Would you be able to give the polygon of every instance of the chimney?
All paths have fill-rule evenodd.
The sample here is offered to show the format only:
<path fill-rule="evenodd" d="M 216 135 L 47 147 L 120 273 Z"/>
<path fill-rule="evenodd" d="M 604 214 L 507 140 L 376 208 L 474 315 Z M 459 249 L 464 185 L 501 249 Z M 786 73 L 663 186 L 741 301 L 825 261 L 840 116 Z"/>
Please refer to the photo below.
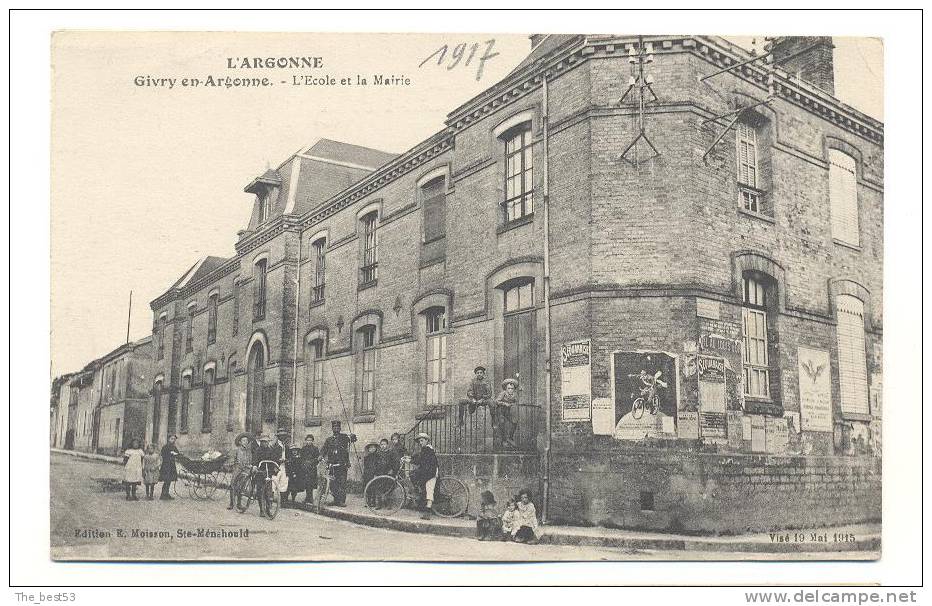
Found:
<path fill-rule="evenodd" d="M 531 42 L 531 48 L 532 50 L 537 47 L 540 43 L 546 36 L 546 34 L 530 34 L 529 38 Z"/>
<path fill-rule="evenodd" d="M 774 64 L 791 74 L 829 93 L 834 95 L 834 76 L 833 53 L 834 45 L 830 36 L 807 37 L 802 36 L 770 37 L 769 50 L 773 51 L 773 58 Z"/>

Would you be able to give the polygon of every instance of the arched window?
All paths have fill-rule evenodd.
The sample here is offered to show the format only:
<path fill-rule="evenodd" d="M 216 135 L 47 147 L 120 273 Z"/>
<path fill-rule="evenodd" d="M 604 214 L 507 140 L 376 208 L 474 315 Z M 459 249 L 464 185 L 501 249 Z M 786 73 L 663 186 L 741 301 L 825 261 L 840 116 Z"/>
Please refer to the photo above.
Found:
<path fill-rule="evenodd" d="M 829 183 L 833 238 L 856 247 L 860 245 L 857 189 L 856 162 L 855 158 L 837 149 L 829 149 Z"/>
<path fill-rule="evenodd" d="M 841 294 L 836 296 L 836 305 L 838 360 L 841 409 L 843 413 L 869 414 L 865 326 L 863 301 L 851 295 Z"/>
<path fill-rule="evenodd" d="M 232 355 L 228 362 L 227 368 L 228 384 L 228 406 L 226 427 L 227 431 L 233 431 L 235 427 L 236 411 L 236 402 L 234 384 L 235 376 L 237 368 L 237 362 Z"/>
<path fill-rule="evenodd" d="M 192 385 L 192 377 L 190 373 L 183 376 L 182 380 L 181 395 L 181 401 L 179 425 L 179 429 L 180 433 L 187 433 L 189 424 L 190 393 Z"/>
<path fill-rule="evenodd" d="M 216 340 L 216 336 L 218 316 L 218 307 L 219 293 L 215 292 L 209 296 L 207 309 L 208 309 L 207 345 L 213 344 Z"/>
<path fill-rule="evenodd" d="M 321 415 L 323 389 L 325 348 L 323 339 L 316 339 L 308 343 L 307 354 L 307 390 L 305 402 L 305 425 L 312 425 Z"/>
<path fill-rule="evenodd" d="M 155 383 L 153 390 L 153 404 L 152 423 L 151 444 L 158 444 L 160 440 L 161 405 L 162 393 L 162 381 L 160 380 Z"/>
<path fill-rule="evenodd" d="M 189 352 L 193 351 L 193 342 L 194 320 L 197 308 L 196 303 L 193 302 L 188 305 L 187 312 L 187 319 L 185 337 L 185 351 Z"/>
<path fill-rule="evenodd" d="M 433 307 L 424 312 L 426 343 L 426 370 L 425 383 L 426 387 L 425 402 L 427 407 L 441 405 L 446 402 L 447 328 L 446 310 L 442 307 Z"/>
<path fill-rule="evenodd" d="M 357 330 L 357 387 L 356 410 L 357 414 L 366 414 L 374 412 L 376 359 L 378 340 L 377 329 L 375 325 L 369 324 L 361 327 Z"/>
<path fill-rule="evenodd" d="M 770 360 L 769 315 L 771 307 L 773 282 L 764 274 L 744 271 L 742 283 L 743 301 L 743 346 L 744 392 L 746 397 L 766 399 L 771 398 L 770 381 Z"/>
<path fill-rule="evenodd" d="M 253 317 L 254 321 L 265 319 L 267 294 L 267 272 L 268 258 L 262 258 L 257 260 L 254 266 L 254 296 Z"/>
<path fill-rule="evenodd" d="M 203 394 L 202 415 L 201 432 L 212 432 L 212 415 L 214 394 L 215 372 L 215 368 L 207 368 L 204 373 L 204 387 Z"/>
<path fill-rule="evenodd" d="M 443 238 L 445 234 L 446 202 L 446 179 L 444 175 L 433 179 L 421 186 L 421 194 L 423 207 L 424 227 L 424 242 L 428 243 Z"/>
<path fill-rule="evenodd" d="M 326 250 L 327 239 L 322 237 L 316 240 L 312 245 L 315 260 L 314 281 L 312 291 L 312 303 L 322 303 L 324 299 L 325 290 Z"/>
<path fill-rule="evenodd" d="M 249 353 L 248 363 L 246 415 L 245 431 L 256 432 L 261 430 L 262 424 L 263 397 L 264 391 L 264 376 L 266 364 L 264 347 L 260 340 L 253 343 Z"/>
<path fill-rule="evenodd" d="M 362 239 L 360 273 L 359 282 L 361 287 L 375 283 L 378 276 L 378 237 L 377 233 L 378 225 L 378 211 L 373 211 L 361 217 Z"/>
<path fill-rule="evenodd" d="M 505 198 L 503 202 L 504 220 L 507 223 L 533 214 L 533 160 L 531 122 L 526 122 L 507 131 L 500 136 L 504 144 L 505 160 Z"/>
<path fill-rule="evenodd" d="M 164 356 L 164 349 L 165 335 L 167 323 L 167 317 L 165 313 L 161 313 L 158 319 L 156 331 L 157 347 L 157 359 L 161 360 Z"/>

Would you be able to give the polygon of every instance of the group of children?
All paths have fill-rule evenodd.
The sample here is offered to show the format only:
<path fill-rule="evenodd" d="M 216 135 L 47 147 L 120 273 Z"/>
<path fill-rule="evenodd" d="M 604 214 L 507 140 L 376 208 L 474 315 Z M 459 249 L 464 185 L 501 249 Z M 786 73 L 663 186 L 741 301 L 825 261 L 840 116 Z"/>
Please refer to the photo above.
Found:
<path fill-rule="evenodd" d="M 136 491 L 141 483 L 145 485 L 147 500 L 154 500 L 155 485 L 160 480 L 160 469 L 162 462 L 162 458 L 154 445 L 150 444 L 146 446 L 144 450 L 140 448 L 140 440 L 133 439 L 130 448 L 123 453 L 124 473 L 124 486 L 126 493 L 126 500 L 139 501 Z"/>
<path fill-rule="evenodd" d="M 481 493 L 481 507 L 477 521 L 477 538 L 481 541 L 500 540 L 531 544 L 538 543 L 537 530 L 539 525 L 535 506 L 531 500 L 532 494 L 527 490 L 523 490 L 516 496 L 508 499 L 505 505 L 505 510 L 499 515 L 494 495 L 487 490 Z"/>
<path fill-rule="evenodd" d="M 363 488 L 367 485 L 370 480 L 377 476 L 384 475 L 396 476 L 401 468 L 402 458 L 408 454 L 399 434 L 395 433 L 388 439 L 383 438 L 378 443 L 372 442 L 366 445 L 363 460 Z"/>

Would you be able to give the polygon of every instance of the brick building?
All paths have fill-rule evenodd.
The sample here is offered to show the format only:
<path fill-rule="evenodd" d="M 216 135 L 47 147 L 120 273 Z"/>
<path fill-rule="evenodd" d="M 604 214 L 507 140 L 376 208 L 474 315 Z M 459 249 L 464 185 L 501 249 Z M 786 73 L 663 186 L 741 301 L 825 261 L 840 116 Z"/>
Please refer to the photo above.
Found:
<path fill-rule="evenodd" d="M 138 341 L 125 344 L 89 363 L 80 371 L 56 378 L 53 382 L 53 397 L 58 428 L 52 437 L 54 447 L 106 454 L 116 454 L 129 446 L 132 439 L 143 440 L 146 423 L 147 406 L 150 397 L 152 356 L 151 337 L 146 337 Z"/>
<path fill-rule="evenodd" d="M 527 484 L 542 490 L 549 519 L 645 528 L 729 530 L 789 527 L 800 517 L 840 522 L 879 519 L 882 316 L 883 125 L 834 98 L 831 39 L 773 38 L 773 64 L 715 37 L 533 36 L 531 54 L 503 80 L 451 112 L 443 129 L 399 156 L 323 139 L 252 180 L 244 189 L 255 196 L 252 215 L 231 258 L 206 257 L 152 303 L 154 364 L 145 434 L 153 442 L 177 432 L 181 449 L 225 448 L 241 430 L 329 434 L 329 419 L 342 419 L 365 443 L 394 433 L 431 432 L 447 471 L 502 493 Z M 476 365 L 487 366 L 494 388 L 507 376 L 521 383 L 516 447 L 506 448 L 493 435 L 484 408 L 458 422 L 458 406 Z"/>

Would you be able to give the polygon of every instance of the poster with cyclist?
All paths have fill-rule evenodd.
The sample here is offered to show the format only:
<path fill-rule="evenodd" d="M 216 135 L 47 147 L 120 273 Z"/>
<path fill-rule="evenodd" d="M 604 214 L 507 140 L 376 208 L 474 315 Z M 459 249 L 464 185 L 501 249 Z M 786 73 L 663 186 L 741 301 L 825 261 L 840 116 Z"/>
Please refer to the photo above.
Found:
<path fill-rule="evenodd" d="M 615 438 L 626 440 L 639 440 L 647 438 L 675 438 L 678 394 L 678 359 L 675 355 L 658 351 L 617 351 L 612 354 L 612 384 L 615 409 Z"/>

